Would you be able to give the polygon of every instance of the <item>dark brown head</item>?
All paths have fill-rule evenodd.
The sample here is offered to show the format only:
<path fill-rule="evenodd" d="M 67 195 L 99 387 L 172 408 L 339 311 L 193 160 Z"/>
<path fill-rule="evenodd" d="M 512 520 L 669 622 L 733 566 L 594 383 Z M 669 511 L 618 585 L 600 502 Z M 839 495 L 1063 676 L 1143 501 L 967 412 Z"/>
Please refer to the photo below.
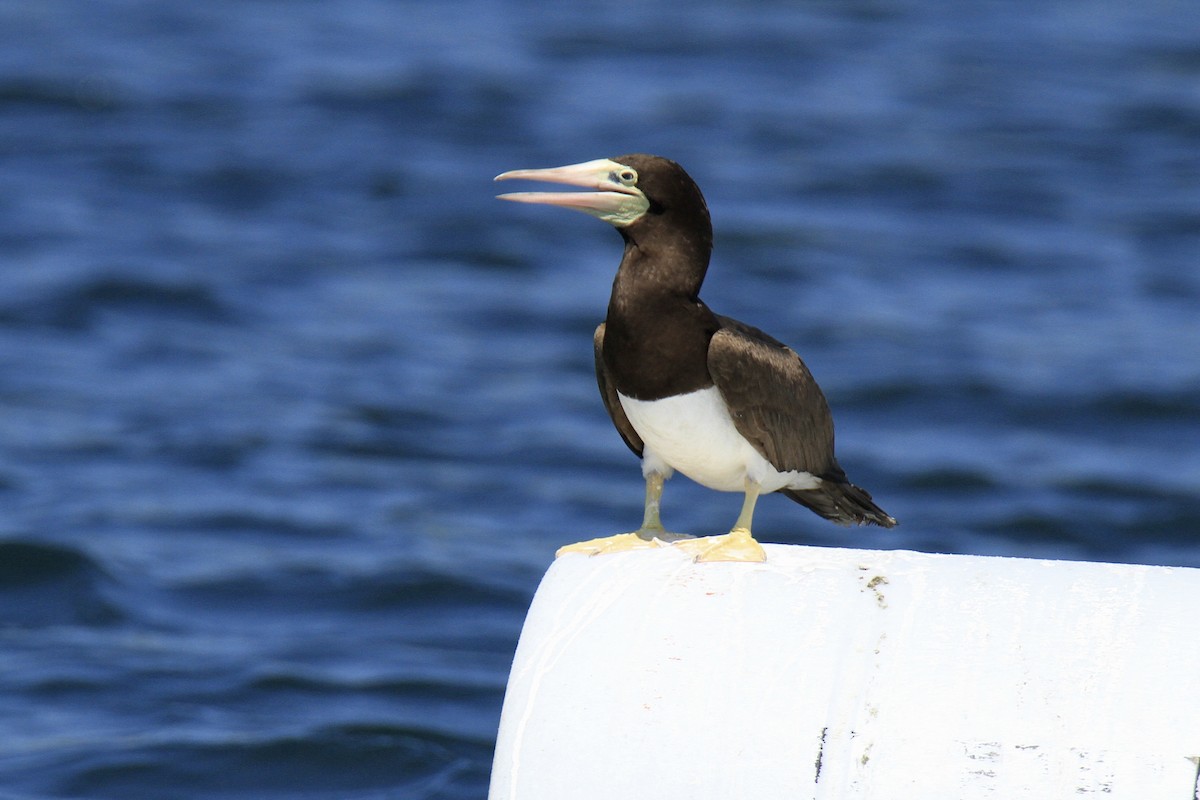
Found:
<path fill-rule="evenodd" d="M 622 296 L 622 288 L 646 298 L 647 282 L 655 285 L 659 291 L 696 299 L 705 275 L 712 247 L 712 227 L 706 203 L 696 183 L 676 162 L 654 155 L 632 154 L 610 159 L 603 159 L 551 169 L 517 170 L 500 174 L 495 180 L 523 179 L 565 184 L 592 190 L 583 192 L 529 192 L 502 194 L 499 198 L 513 201 L 554 205 L 582 211 L 613 224 L 625 240 L 625 251 L 614 287 L 614 297 Z"/>
<path fill-rule="evenodd" d="M 603 159 L 551 169 L 516 170 L 500 174 L 495 180 L 522 179 L 565 184 L 594 190 L 589 192 L 527 192 L 503 194 L 499 198 L 513 201 L 556 205 L 589 213 L 612 224 L 628 239 L 644 239 L 647 235 L 686 236 L 706 248 L 711 248 L 712 230 L 708 209 L 699 188 L 679 164 L 666 158 L 644 154 L 630 154 L 611 159 Z"/>

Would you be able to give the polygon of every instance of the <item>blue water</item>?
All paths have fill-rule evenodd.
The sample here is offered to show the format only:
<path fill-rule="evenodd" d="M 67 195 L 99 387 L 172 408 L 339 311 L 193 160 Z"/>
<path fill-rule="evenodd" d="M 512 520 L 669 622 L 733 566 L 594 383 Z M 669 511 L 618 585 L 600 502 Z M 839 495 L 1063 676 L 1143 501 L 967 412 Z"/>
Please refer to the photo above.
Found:
<path fill-rule="evenodd" d="M 495 202 L 492 175 L 643 150 L 680 160 L 707 191 L 718 244 L 704 295 L 717 310 L 753 322 L 799 349 L 822 384 L 836 415 L 842 466 L 903 524 L 893 531 L 837 529 L 780 497 L 761 501 L 755 530 L 764 541 L 1200 566 L 1200 6 L 1181 1 L 695 3 L 410 1 L 152 3 L 131 0 L 0 0 L 0 798 L 483 798 L 508 667 L 528 602 L 557 544 L 632 528 L 641 519 L 641 474 L 604 414 L 592 380 L 591 330 L 602 317 L 621 242 L 607 226 L 579 214 Z M 676 480 L 668 484 L 663 516 L 673 529 L 709 534 L 729 527 L 741 501 Z"/>

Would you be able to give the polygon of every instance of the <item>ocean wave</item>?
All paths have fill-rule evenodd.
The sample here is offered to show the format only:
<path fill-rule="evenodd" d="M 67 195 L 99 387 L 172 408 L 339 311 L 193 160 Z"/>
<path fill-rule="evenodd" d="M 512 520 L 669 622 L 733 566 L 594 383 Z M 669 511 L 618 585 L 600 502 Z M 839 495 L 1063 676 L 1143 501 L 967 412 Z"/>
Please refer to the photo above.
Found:
<path fill-rule="evenodd" d="M 67 625 L 104 626 L 115 624 L 126 618 L 119 605 L 109 598 L 116 583 L 100 564 L 81 549 L 69 546 L 20 540 L 0 541 L 0 627 L 32 628 Z"/>

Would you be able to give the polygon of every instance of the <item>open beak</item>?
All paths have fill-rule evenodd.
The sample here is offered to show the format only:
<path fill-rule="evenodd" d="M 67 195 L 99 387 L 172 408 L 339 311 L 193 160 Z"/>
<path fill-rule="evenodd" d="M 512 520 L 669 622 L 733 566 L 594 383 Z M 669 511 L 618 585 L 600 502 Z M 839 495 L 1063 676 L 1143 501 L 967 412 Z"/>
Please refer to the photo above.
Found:
<path fill-rule="evenodd" d="M 630 172 L 629 167 L 607 159 L 601 159 L 583 163 L 547 169 L 530 169 L 509 171 L 497 176 L 496 181 L 517 179 L 563 184 L 593 190 L 582 192 L 523 192 L 500 194 L 497 198 L 518 202 L 553 205 L 585 212 L 618 226 L 629 225 L 641 218 L 649 207 L 649 201 L 636 186 L 621 182 L 619 176 Z"/>

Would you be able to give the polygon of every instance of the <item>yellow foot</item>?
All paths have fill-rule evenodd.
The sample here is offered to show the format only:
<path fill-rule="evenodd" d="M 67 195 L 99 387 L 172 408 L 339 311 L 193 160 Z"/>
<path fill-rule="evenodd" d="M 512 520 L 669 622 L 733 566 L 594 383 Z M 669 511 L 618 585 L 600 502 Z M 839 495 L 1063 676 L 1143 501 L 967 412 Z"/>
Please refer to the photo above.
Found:
<path fill-rule="evenodd" d="M 751 535 L 750 531 L 744 528 L 736 528 L 728 534 L 701 538 L 688 541 L 676 542 L 675 546 L 695 555 L 695 562 L 733 561 L 740 562 L 764 562 L 766 558 L 765 552 L 761 546 Z"/>
<path fill-rule="evenodd" d="M 610 553 L 641 549 L 659 548 L 676 541 L 693 538 L 687 535 L 667 532 L 661 528 L 644 528 L 638 531 L 597 538 L 563 546 L 556 551 L 555 557 L 557 558 L 569 553 L 579 553 L 591 556 Z"/>

